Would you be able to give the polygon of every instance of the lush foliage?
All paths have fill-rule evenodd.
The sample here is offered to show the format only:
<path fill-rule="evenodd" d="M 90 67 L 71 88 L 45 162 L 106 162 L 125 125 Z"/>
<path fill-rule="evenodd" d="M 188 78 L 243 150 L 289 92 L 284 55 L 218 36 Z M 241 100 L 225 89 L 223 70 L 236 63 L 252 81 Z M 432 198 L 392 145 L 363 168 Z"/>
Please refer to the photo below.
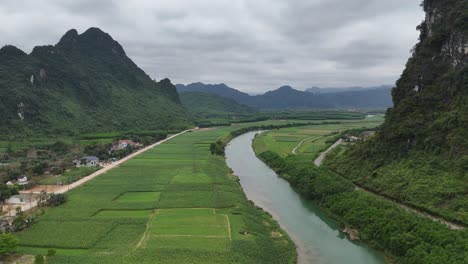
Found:
<path fill-rule="evenodd" d="M 394 108 L 388 110 L 386 120 L 373 140 L 351 147 L 344 152 L 337 153 L 329 159 L 328 165 L 344 176 L 368 188 L 403 202 L 459 222 L 468 223 L 468 72 L 466 48 L 466 40 L 468 36 L 468 2 L 463 0 L 427 0 L 422 4 L 429 17 L 418 27 L 421 31 L 420 42 L 413 48 L 413 56 L 408 61 L 405 69 L 393 92 Z"/>
<path fill-rule="evenodd" d="M 468 258 L 468 232 L 464 230 L 450 230 L 443 225 L 403 209 L 387 201 L 362 191 L 357 191 L 351 182 L 327 169 L 312 166 L 308 155 L 290 155 L 284 158 L 270 150 L 259 154 L 259 157 L 286 179 L 301 193 L 306 197 L 315 201 L 324 209 L 340 221 L 342 225 L 358 229 L 362 239 L 378 248 L 386 251 L 402 263 L 427 263 L 431 264 L 446 263 L 465 263 Z"/>
<path fill-rule="evenodd" d="M 34 134 L 65 135 L 88 132 L 139 129 L 149 130 L 182 128 L 190 125 L 186 112 L 181 105 L 176 89 L 167 79 L 157 82 L 152 80 L 127 57 L 122 47 L 107 34 L 96 28 L 92 28 L 80 35 L 73 29 L 65 34 L 57 45 L 36 47 L 29 55 L 11 46 L 0 48 L 0 99 L 0 132 L 18 137 Z"/>
<path fill-rule="evenodd" d="M 19 244 L 19 240 L 14 235 L 7 233 L 3 234 L 0 234 L 0 256 L 2 256 L 8 253 L 10 253 L 14 251 L 18 245 Z"/>

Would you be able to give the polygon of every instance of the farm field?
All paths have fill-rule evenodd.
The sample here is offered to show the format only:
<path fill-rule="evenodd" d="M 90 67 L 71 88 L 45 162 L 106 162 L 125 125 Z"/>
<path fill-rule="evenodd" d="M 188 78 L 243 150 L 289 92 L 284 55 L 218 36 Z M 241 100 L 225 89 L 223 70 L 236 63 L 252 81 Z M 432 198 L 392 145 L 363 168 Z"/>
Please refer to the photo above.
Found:
<path fill-rule="evenodd" d="M 100 169 L 99 167 L 81 167 L 79 168 L 73 168 L 66 172 L 61 175 L 56 175 L 58 176 L 51 175 L 44 178 L 39 181 L 39 184 L 44 185 L 54 185 L 58 183 L 69 184 L 74 182 L 86 176 L 91 174 Z"/>
<path fill-rule="evenodd" d="M 296 256 L 295 247 L 271 216 L 248 202 L 235 176 L 231 174 L 222 157 L 210 154 L 209 145 L 232 128 L 226 127 L 188 133 L 175 138 L 136 157 L 103 175 L 68 193 L 68 201 L 59 207 L 47 209 L 33 226 L 17 234 L 21 242 L 19 253 L 34 254 L 46 254 L 47 250 L 52 248 L 57 250 L 57 256 L 48 259 L 48 263 L 187 263 L 294 263 Z M 273 236 L 280 231 L 284 236 Z"/>
<path fill-rule="evenodd" d="M 282 128 L 282 129 L 268 131 L 257 136 L 254 142 L 254 148 L 258 154 L 268 150 L 272 151 L 284 157 L 290 154 L 295 149 L 296 153 L 315 156 L 331 144 L 328 140 L 333 140 L 333 133 L 349 129 L 366 128 L 372 128 L 378 126 L 383 122 L 383 118 L 380 115 L 375 117 L 371 117 L 361 120 L 340 120 L 338 124 L 321 124 L 323 121 L 314 125 L 299 127 Z"/>

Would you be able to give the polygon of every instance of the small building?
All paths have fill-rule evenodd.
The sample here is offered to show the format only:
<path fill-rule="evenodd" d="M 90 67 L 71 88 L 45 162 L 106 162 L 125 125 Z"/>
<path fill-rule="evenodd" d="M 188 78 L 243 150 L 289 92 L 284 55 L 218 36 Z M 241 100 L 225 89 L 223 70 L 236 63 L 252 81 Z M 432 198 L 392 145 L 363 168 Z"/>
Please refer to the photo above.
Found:
<path fill-rule="evenodd" d="M 77 167 L 94 167 L 99 166 L 99 158 L 98 158 L 94 156 L 85 156 L 78 159 L 73 160 L 73 164 Z"/>
<path fill-rule="evenodd" d="M 11 180 L 7 182 L 6 185 L 11 186 L 12 186 L 18 183 L 17 180 Z"/>
<path fill-rule="evenodd" d="M 11 180 L 6 183 L 6 185 L 10 186 L 17 185 L 27 185 L 29 183 L 28 180 L 27 176 L 24 175 L 19 177 L 15 180 Z"/>
<path fill-rule="evenodd" d="M 133 142 L 132 140 L 119 140 L 118 143 L 118 149 L 124 149 L 128 147 L 129 146 L 133 147 L 137 148 L 135 147 L 140 147 L 141 145 L 141 144 L 137 142 Z"/>
<path fill-rule="evenodd" d="M 359 138 L 355 136 L 348 136 L 345 141 L 350 142 L 355 142 L 359 140 Z"/>
<path fill-rule="evenodd" d="M 19 185 L 26 185 L 28 184 L 28 180 L 27 176 L 23 175 L 24 176 L 19 177 L 17 183 Z"/>

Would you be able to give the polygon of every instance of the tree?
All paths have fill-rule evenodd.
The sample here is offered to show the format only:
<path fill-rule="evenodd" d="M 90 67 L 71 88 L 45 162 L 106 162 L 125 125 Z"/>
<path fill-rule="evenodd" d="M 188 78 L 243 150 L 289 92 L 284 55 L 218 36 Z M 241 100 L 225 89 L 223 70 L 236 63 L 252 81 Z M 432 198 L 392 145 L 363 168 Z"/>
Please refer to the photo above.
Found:
<path fill-rule="evenodd" d="M 6 184 L 2 183 L 0 183 L 0 200 L 2 201 L 10 197 L 11 195 L 11 190 Z"/>
<path fill-rule="evenodd" d="M 56 250 L 54 249 L 49 249 L 47 253 L 47 257 L 51 257 L 55 256 L 56 252 Z"/>
<path fill-rule="evenodd" d="M 44 257 L 41 255 L 36 255 L 35 257 L 34 264 L 42 264 L 46 263 L 44 261 Z"/>
<path fill-rule="evenodd" d="M 6 234 L 0 234 L 0 256 L 2 256 L 11 252 L 15 250 L 15 249 L 19 244 L 19 239 L 13 235 L 8 233 L 4 233 Z"/>
<path fill-rule="evenodd" d="M 50 193 L 47 204 L 50 206 L 57 206 L 64 203 L 66 200 L 66 198 L 64 194 L 58 193 L 59 194 L 52 193 L 51 195 Z"/>

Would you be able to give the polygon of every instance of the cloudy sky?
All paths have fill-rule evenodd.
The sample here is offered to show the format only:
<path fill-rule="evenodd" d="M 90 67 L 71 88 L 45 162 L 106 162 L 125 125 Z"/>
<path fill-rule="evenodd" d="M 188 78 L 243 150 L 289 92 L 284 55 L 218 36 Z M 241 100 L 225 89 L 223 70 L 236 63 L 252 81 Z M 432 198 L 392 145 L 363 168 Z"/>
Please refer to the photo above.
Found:
<path fill-rule="evenodd" d="M 207 83 L 225 83 L 240 90 L 255 93 L 271 90 L 286 84 L 299 89 L 315 86 L 331 87 L 340 86 L 394 84 L 401 73 L 412 48 L 419 37 L 415 28 L 425 17 L 417 0 L 204 0 L 0 0 L 0 26 L 1 45 L 12 44 L 29 53 L 35 45 L 55 44 L 68 29 L 75 28 L 81 33 L 90 27 L 98 27 L 107 32 L 123 46 L 129 56 L 152 77 L 158 79 L 168 77 L 175 83 L 188 83 L 200 81 Z"/>

